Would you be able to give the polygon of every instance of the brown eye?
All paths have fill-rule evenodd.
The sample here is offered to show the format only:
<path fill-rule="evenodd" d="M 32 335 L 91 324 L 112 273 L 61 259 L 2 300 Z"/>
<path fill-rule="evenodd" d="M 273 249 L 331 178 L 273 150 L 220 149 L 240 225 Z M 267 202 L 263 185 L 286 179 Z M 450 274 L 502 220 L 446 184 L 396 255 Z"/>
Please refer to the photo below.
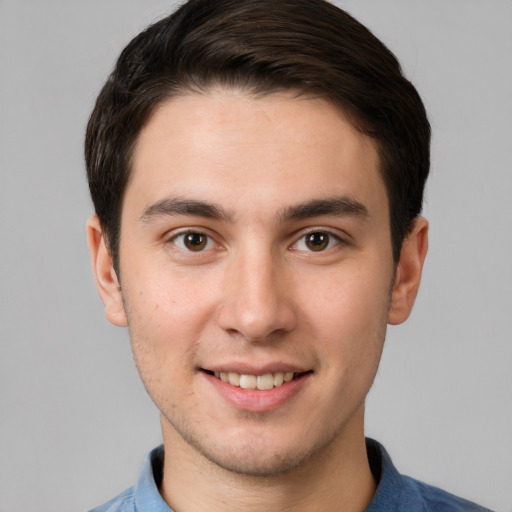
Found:
<path fill-rule="evenodd" d="M 186 248 L 191 251 L 197 252 L 203 250 L 206 246 L 208 242 L 208 237 L 201 233 L 187 233 L 183 235 L 183 243 Z"/>
<path fill-rule="evenodd" d="M 325 249 L 329 244 L 330 238 L 328 233 L 322 232 L 315 232 L 309 234 L 305 236 L 305 243 L 308 248 L 312 251 L 321 251 Z"/>
<path fill-rule="evenodd" d="M 211 237 L 203 233 L 190 231 L 179 234 L 172 238 L 172 243 L 178 248 L 184 251 L 196 252 L 200 252 L 204 250 L 212 249 L 215 244 Z"/>

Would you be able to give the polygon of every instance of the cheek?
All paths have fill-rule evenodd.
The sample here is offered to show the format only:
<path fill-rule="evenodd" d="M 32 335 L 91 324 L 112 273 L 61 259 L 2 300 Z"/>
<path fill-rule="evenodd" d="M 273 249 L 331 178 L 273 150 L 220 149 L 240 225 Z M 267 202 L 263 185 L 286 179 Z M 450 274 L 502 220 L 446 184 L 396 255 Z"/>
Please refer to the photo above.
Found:
<path fill-rule="evenodd" d="M 174 337 L 183 331 L 192 330 L 201 326 L 201 320 L 213 307 L 214 298 L 212 292 L 214 288 L 211 283 L 205 282 L 204 276 L 190 276 L 180 272 L 164 271 L 156 273 L 147 273 L 140 275 L 125 288 L 125 296 L 128 308 L 127 312 L 133 324 L 143 327 L 146 332 L 153 331 L 157 339 L 160 332 L 165 333 L 170 337 Z"/>
<path fill-rule="evenodd" d="M 152 288 L 147 286 L 143 295 L 126 293 L 128 323 L 133 356 L 141 379 L 147 391 L 159 409 L 170 404 L 177 404 L 180 398 L 190 387 L 189 370 L 194 364 L 193 352 L 196 338 L 193 327 L 198 324 L 185 317 L 195 310 L 184 304 L 185 298 L 165 293 L 163 287 Z"/>
<path fill-rule="evenodd" d="M 140 375 L 147 388 L 157 388 L 159 383 L 169 381 L 173 376 L 180 375 L 180 379 L 174 379 L 174 384 L 186 386 L 191 372 L 197 365 L 198 340 L 202 339 L 205 330 L 209 328 L 215 309 L 216 299 L 215 290 L 219 289 L 218 284 L 198 273 L 191 276 L 189 272 L 182 272 L 170 269 L 153 273 L 148 270 L 131 275 L 131 280 L 123 285 L 133 353 Z"/>
<path fill-rule="evenodd" d="M 309 305 L 310 317 L 320 330 L 325 329 L 342 332 L 355 331 L 371 329 L 373 325 L 380 325 L 387 317 L 387 312 L 389 308 L 391 275 L 376 267 L 374 272 L 341 269 L 315 279 L 309 286 L 304 287 L 304 294 L 301 302 Z M 315 318 L 320 321 L 315 322 Z"/>
<path fill-rule="evenodd" d="M 346 375 L 354 375 L 356 380 L 372 378 L 379 361 L 385 336 L 389 306 L 391 277 L 386 273 L 382 272 L 369 273 L 355 272 L 349 276 L 348 273 L 334 275 L 321 287 L 316 288 L 316 293 L 310 293 L 304 298 L 310 306 L 307 315 L 312 335 L 328 357 L 324 364 L 334 367 L 343 368 Z"/>

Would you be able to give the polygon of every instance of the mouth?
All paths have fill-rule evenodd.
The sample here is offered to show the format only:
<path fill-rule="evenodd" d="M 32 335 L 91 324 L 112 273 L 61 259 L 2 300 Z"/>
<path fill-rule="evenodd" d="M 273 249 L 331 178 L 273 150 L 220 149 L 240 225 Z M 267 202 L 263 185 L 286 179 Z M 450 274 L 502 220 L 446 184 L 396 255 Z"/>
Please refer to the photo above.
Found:
<path fill-rule="evenodd" d="M 243 374 L 231 371 L 227 372 L 221 371 L 211 371 L 203 368 L 204 372 L 234 387 L 250 390 L 268 391 L 274 388 L 278 388 L 286 384 L 299 379 L 313 372 L 312 371 L 300 372 L 284 372 L 266 373 L 261 375 Z"/>

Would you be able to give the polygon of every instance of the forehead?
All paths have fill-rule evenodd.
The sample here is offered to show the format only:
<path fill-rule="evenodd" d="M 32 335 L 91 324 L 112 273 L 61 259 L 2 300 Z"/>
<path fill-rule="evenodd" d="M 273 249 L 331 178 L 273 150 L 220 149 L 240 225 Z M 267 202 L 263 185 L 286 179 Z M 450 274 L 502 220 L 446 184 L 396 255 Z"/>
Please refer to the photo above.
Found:
<path fill-rule="evenodd" d="M 387 201 L 384 184 L 380 178 L 378 153 L 374 141 L 356 129 L 341 112 L 325 100 L 296 96 L 290 93 L 277 93 L 257 98 L 248 94 L 221 90 L 204 95 L 193 94 L 172 99 L 158 107 L 141 132 L 134 153 L 131 179 L 127 189 L 127 196 L 136 189 L 136 205 L 140 210 L 167 196 L 190 197 L 194 199 L 211 199 L 235 210 L 254 211 L 261 208 L 279 210 L 302 201 L 340 195 L 353 197 L 371 207 Z"/>

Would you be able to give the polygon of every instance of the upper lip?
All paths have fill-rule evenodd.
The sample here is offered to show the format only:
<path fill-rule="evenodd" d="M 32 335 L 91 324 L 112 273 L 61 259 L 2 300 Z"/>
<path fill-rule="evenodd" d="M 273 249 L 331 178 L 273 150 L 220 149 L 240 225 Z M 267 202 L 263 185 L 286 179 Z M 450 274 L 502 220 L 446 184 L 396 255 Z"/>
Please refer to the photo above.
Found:
<path fill-rule="evenodd" d="M 229 363 L 221 363 L 204 366 L 201 369 L 213 372 L 235 372 L 240 374 L 253 375 L 261 375 L 280 372 L 285 373 L 289 372 L 298 373 L 302 373 L 313 370 L 311 368 L 291 363 L 277 362 L 272 362 L 260 365 L 258 365 L 242 362 L 233 362 Z"/>

